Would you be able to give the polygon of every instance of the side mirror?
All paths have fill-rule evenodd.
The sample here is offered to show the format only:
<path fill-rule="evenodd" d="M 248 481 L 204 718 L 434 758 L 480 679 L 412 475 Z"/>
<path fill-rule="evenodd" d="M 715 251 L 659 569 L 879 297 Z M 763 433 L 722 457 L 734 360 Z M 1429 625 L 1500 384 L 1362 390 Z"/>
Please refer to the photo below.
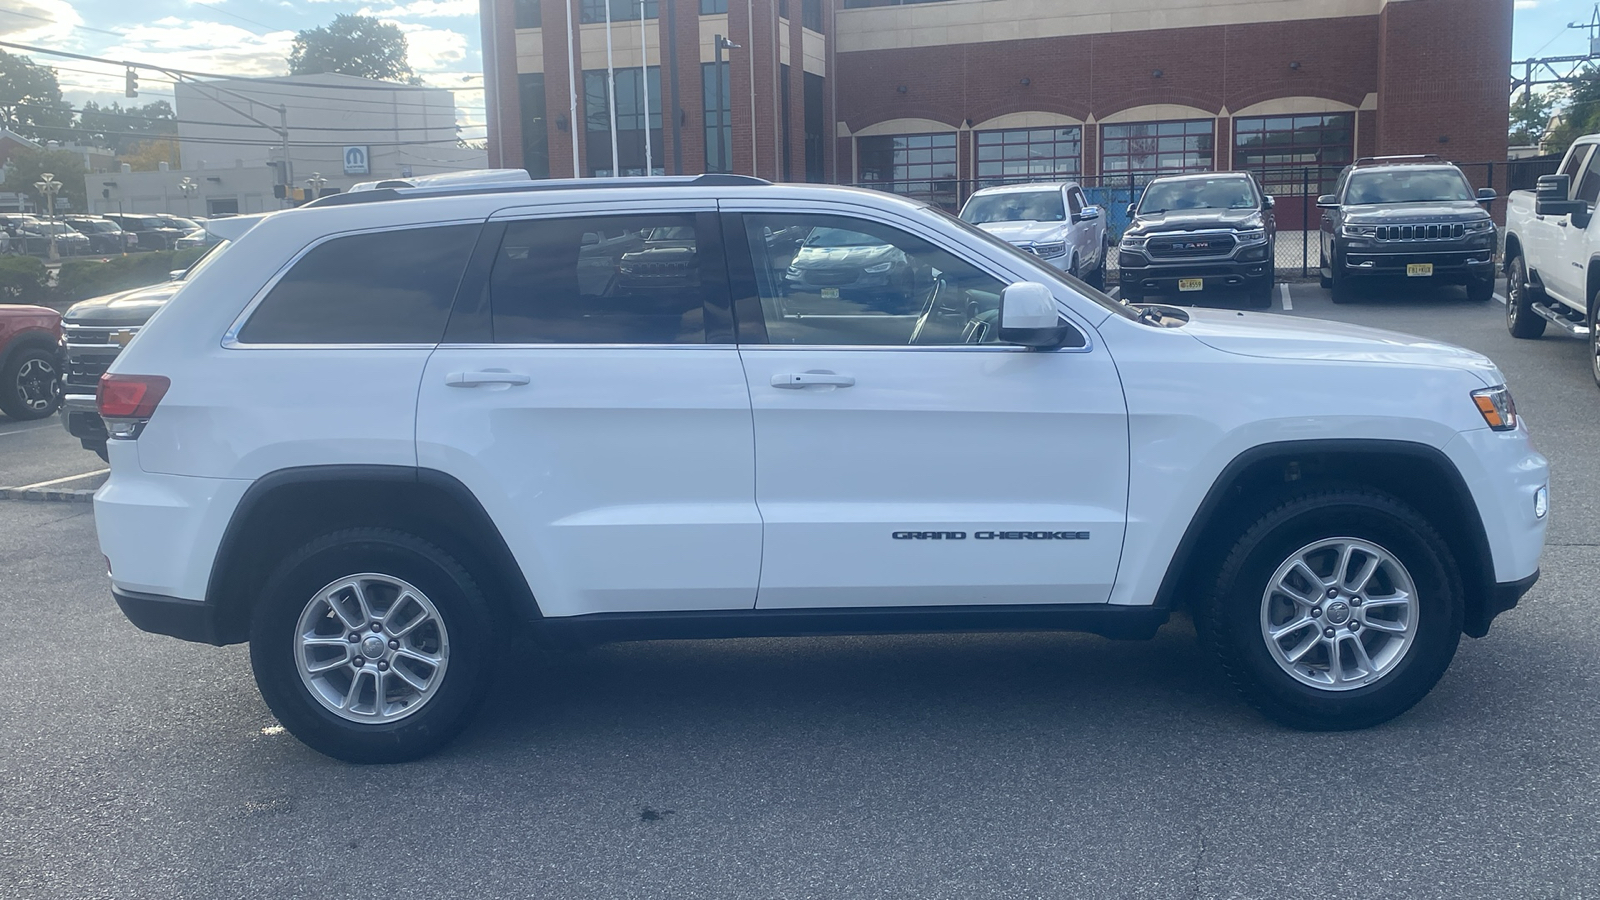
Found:
<path fill-rule="evenodd" d="M 1100 219 L 1100 211 L 1098 207 L 1094 206 L 1086 206 L 1078 215 L 1078 221 L 1093 221 Z"/>
<path fill-rule="evenodd" d="M 1477 190 L 1476 195 L 1477 201 L 1481 203 L 1489 203 L 1497 199 L 1497 192 L 1491 188 L 1482 188 Z"/>
<path fill-rule="evenodd" d="M 1339 204 L 1336 195 L 1330 194 L 1322 195 L 1317 198 L 1317 206 L 1320 208 L 1337 208 Z"/>
<path fill-rule="evenodd" d="M 1553 174 L 1538 177 L 1536 184 L 1536 197 L 1537 201 L 1554 200 L 1566 200 L 1570 195 L 1570 175 L 1564 174 Z"/>
<path fill-rule="evenodd" d="M 1269 194 L 1264 197 L 1264 208 L 1269 209 L 1275 209 L 1275 198 Z"/>
<path fill-rule="evenodd" d="M 1130 220 L 1136 218 L 1136 208 L 1135 204 L 1129 204 L 1126 208 L 1126 215 Z"/>
<path fill-rule="evenodd" d="M 1540 176 L 1536 183 L 1535 214 L 1541 216 L 1574 216 L 1574 224 L 1586 225 L 1578 223 L 1576 219 L 1586 217 L 1589 211 L 1588 204 L 1581 200 L 1574 201 L 1568 199 L 1570 190 L 1570 176 L 1566 174 Z"/>
<path fill-rule="evenodd" d="M 1020 282 L 1009 285 L 1003 290 L 1000 301 L 1000 320 L 999 341 L 1039 349 L 1053 348 L 1061 345 L 1068 336 L 1068 327 L 1061 318 L 1051 291 L 1043 284 L 1031 282 Z"/>

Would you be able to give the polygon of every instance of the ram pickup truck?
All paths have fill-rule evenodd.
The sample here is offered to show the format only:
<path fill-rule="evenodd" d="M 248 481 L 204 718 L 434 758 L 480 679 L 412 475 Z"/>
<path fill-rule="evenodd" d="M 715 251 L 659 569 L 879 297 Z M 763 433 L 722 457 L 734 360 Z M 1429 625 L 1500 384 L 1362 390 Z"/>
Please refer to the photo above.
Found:
<path fill-rule="evenodd" d="M 1080 186 L 1073 182 L 1010 185 L 985 188 L 974 193 L 961 210 L 962 219 L 1044 260 L 1053 266 L 1103 289 L 1109 245 L 1103 209 L 1089 203 Z"/>
<path fill-rule="evenodd" d="M 1557 174 L 1539 177 L 1535 192 L 1515 191 L 1508 196 L 1504 265 L 1508 282 L 1506 312 L 1508 329 L 1514 337 L 1528 339 L 1541 337 L 1549 324 L 1590 343 L 1587 357 L 1595 383 L 1600 387 L 1600 330 L 1595 327 L 1600 313 L 1600 219 L 1594 215 L 1600 191 L 1600 134 L 1582 136 L 1571 146 Z"/>

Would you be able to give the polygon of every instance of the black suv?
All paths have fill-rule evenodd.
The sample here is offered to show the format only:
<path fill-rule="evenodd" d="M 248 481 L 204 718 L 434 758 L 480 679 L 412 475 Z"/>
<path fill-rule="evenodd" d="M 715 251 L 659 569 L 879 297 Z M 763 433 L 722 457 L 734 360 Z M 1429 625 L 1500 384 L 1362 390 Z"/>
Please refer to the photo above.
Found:
<path fill-rule="evenodd" d="M 1381 277 L 1423 279 L 1433 283 L 1465 285 L 1469 299 L 1485 302 L 1494 295 L 1496 228 L 1486 208 L 1497 196 L 1493 188 L 1475 190 L 1458 167 L 1433 156 L 1363 158 L 1341 172 L 1333 193 L 1318 198 L 1318 206 L 1325 210 L 1321 225 L 1321 279 L 1336 304 L 1351 301 L 1361 280 Z"/>
<path fill-rule="evenodd" d="M 1243 294 L 1249 307 L 1270 308 L 1275 275 L 1274 250 L 1276 232 L 1272 198 L 1263 194 L 1253 176 L 1243 172 L 1214 172 L 1190 175 L 1158 177 L 1147 184 L 1137 204 L 1128 206 L 1130 224 L 1119 244 L 1119 281 L 1123 300 L 1138 301 L 1152 294 L 1175 294 L 1196 300 L 1218 292 Z"/>

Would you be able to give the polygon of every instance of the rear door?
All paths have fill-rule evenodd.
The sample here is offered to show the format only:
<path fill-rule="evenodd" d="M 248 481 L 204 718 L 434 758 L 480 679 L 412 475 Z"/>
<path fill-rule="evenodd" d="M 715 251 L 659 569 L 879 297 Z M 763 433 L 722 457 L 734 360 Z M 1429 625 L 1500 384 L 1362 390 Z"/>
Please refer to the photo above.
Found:
<path fill-rule="evenodd" d="M 1114 364 L 1087 324 L 1075 323 L 1076 338 L 1060 350 L 1036 352 L 998 342 L 997 316 L 1004 275 L 967 260 L 925 223 L 821 204 L 809 211 L 754 202 L 724 203 L 730 246 L 746 245 L 734 258 L 742 357 L 754 408 L 757 500 L 765 523 L 759 608 L 795 608 L 1105 603 L 1116 575 L 1124 532 L 1128 473 L 1128 435 L 1125 403 Z"/>
<path fill-rule="evenodd" d="M 471 489 L 499 525 L 545 615 L 752 608 L 760 562 L 761 527 L 754 500 L 754 457 L 750 402 L 732 332 L 720 231 L 709 201 L 697 207 L 595 206 L 505 214 L 491 221 L 463 288 L 445 340 L 429 360 L 420 391 L 417 431 L 418 465 L 452 474 Z"/>

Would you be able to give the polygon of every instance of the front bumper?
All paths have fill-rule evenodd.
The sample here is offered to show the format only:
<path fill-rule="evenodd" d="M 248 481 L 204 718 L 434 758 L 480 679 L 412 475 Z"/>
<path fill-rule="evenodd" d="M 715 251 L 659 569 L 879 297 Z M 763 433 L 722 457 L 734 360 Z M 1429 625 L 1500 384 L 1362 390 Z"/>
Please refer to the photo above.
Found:
<path fill-rule="evenodd" d="M 1274 262 L 1269 258 L 1250 260 L 1231 259 L 1216 261 L 1156 261 L 1145 255 L 1122 252 L 1119 257 L 1119 281 L 1125 291 L 1131 288 L 1141 293 L 1152 294 L 1179 293 L 1179 279 L 1201 278 L 1204 286 L 1200 292 L 1250 290 L 1274 279 Z"/>
<path fill-rule="evenodd" d="M 1420 248 L 1400 250 L 1373 245 L 1369 246 L 1347 246 L 1339 256 L 1342 275 L 1350 276 L 1366 276 L 1407 277 L 1407 267 L 1416 264 L 1432 264 L 1433 275 L 1418 277 L 1451 283 L 1464 283 L 1470 280 L 1492 279 L 1495 274 L 1495 254 L 1492 247 L 1467 249 L 1435 250 Z"/>
<path fill-rule="evenodd" d="M 108 437 L 104 422 L 98 414 L 95 395 L 68 394 L 64 396 L 60 412 L 60 418 L 63 426 L 68 433 L 82 441 L 104 444 Z"/>

